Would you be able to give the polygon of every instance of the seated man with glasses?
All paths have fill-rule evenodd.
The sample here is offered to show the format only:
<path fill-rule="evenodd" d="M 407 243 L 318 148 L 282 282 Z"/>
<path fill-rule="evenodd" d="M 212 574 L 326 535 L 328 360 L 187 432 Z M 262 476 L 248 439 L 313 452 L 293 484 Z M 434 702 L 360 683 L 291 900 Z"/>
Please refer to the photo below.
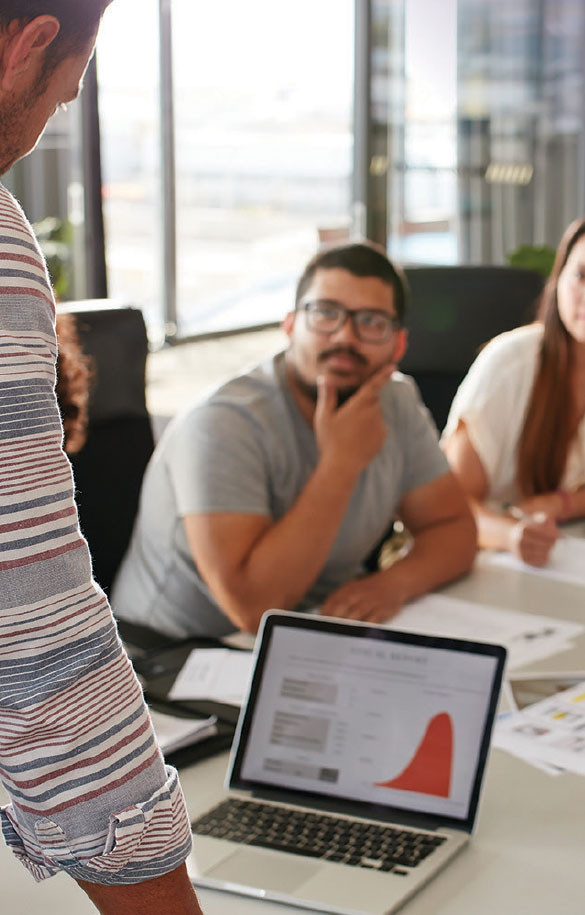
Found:
<path fill-rule="evenodd" d="M 242 376 L 229 381 L 169 425 L 147 470 L 135 532 L 112 596 L 118 617 L 147 625 L 171 636 L 222 636 L 237 628 L 254 633 L 264 611 L 270 608 L 305 610 L 317 608 L 326 615 L 378 622 L 390 618 L 407 601 L 466 572 L 477 550 L 475 525 L 463 493 L 439 449 L 436 431 L 412 381 L 395 371 L 406 346 L 404 279 L 382 251 L 370 243 L 350 243 L 320 251 L 308 264 L 298 283 L 295 310 L 286 315 L 283 326 L 289 340 L 287 350 Z M 389 568 L 367 574 L 366 559 L 398 516 L 414 538 L 409 554 Z"/>

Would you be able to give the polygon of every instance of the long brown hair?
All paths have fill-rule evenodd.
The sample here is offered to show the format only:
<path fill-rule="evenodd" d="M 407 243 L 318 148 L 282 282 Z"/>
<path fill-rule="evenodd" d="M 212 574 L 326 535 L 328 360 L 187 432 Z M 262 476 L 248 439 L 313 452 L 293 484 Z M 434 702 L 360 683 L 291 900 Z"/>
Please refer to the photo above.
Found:
<path fill-rule="evenodd" d="M 557 289 L 559 277 L 575 244 L 585 233 L 585 220 L 576 220 L 567 227 L 559 244 L 551 274 L 540 298 L 537 320 L 543 324 L 544 330 L 537 370 L 526 417 L 518 447 L 517 480 L 520 491 L 524 497 L 557 490 L 565 469 L 569 447 L 576 430 L 571 383 L 571 338 L 560 318 L 558 310 Z"/>

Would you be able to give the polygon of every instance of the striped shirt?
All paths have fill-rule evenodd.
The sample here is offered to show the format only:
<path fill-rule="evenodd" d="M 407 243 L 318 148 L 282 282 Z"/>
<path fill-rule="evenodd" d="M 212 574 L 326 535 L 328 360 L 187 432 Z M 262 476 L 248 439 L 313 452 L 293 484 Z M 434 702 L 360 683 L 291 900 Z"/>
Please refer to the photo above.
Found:
<path fill-rule="evenodd" d="M 180 865 L 190 850 L 190 831 L 184 800 L 175 770 L 165 767 L 138 683 L 119 640 L 107 599 L 92 579 L 89 552 L 78 526 L 70 464 L 62 449 L 62 430 L 54 391 L 56 350 L 54 302 L 43 259 L 26 219 L 11 195 L 0 185 L 0 777 L 12 801 L 0 814 L 4 838 L 38 881 L 62 869 L 75 878 L 105 884 L 132 883 L 162 875 Z"/>

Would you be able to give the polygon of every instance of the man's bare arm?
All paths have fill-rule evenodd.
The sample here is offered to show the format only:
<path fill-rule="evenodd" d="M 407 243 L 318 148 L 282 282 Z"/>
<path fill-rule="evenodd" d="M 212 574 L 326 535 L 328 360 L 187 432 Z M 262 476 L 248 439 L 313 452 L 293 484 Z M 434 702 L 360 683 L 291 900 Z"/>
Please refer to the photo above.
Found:
<path fill-rule="evenodd" d="M 183 864 L 168 874 L 148 881 L 130 885 L 107 886 L 78 881 L 79 885 L 86 893 L 102 915 L 164 915 L 203 915 L 187 873 L 186 865 Z"/>
<path fill-rule="evenodd" d="M 190 514 L 183 519 L 191 552 L 198 569 L 222 609 L 239 628 L 255 632 L 263 613 L 270 608 L 292 608 L 308 591 L 324 565 L 345 513 L 353 490 L 360 473 L 382 447 L 387 431 L 382 418 L 379 402 L 380 390 L 388 379 L 390 369 L 385 369 L 372 378 L 340 408 L 336 409 L 336 394 L 321 383 L 314 425 L 320 452 L 318 465 L 296 502 L 276 524 L 269 517 L 239 514 Z"/>
<path fill-rule="evenodd" d="M 452 467 L 469 499 L 478 526 L 479 544 L 482 548 L 508 550 L 532 565 L 541 566 L 547 562 L 550 552 L 560 534 L 553 518 L 544 516 L 539 521 L 537 512 L 535 517 L 515 518 L 511 514 L 499 513 L 485 504 L 489 486 L 486 472 L 469 436 L 465 423 L 461 420 L 458 427 L 443 446 Z"/>
<path fill-rule="evenodd" d="M 346 584 L 330 595 L 321 610 L 324 615 L 378 622 L 382 622 L 394 615 L 405 602 L 429 591 L 465 573 L 470 567 L 476 554 L 477 538 L 474 520 L 462 490 L 452 473 L 446 473 L 431 483 L 415 488 L 404 497 L 399 508 L 399 515 L 413 537 L 413 546 L 408 555 L 388 569 Z"/>

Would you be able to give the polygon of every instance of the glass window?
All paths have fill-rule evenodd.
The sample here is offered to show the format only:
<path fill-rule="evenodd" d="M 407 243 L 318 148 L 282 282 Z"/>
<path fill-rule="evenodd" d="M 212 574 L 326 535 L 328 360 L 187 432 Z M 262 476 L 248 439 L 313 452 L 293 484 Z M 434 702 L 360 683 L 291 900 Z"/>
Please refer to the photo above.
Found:
<path fill-rule="evenodd" d="M 502 262 L 521 245 L 546 244 L 555 247 L 567 223 L 581 214 L 585 203 L 583 181 L 585 127 L 583 101 L 584 76 L 585 8 L 581 0 L 525 0 L 511 4 L 503 0 L 480 4 L 476 0 L 459 0 L 459 78 L 460 192 L 462 216 L 462 242 L 464 259 L 477 262 Z"/>
<path fill-rule="evenodd" d="M 505 263 L 520 246 L 556 246 L 565 226 L 585 210 L 585 130 L 584 87 L 585 4 L 579 0 L 422 0 L 381 0 L 373 3 L 372 95 L 374 119 L 384 108 L 377 102 L 385 85 L 388 161 L 372 164 L 388 171 L 385 214 L 389 251 L 401 261 L 425 263 Z M 373 193 L 368 200 L 370 211 L 381 210 L 380 198 Z M 388 66 L 386 60 L 403 61 L 401 72 Z M 380 36 L 385 42 L 385 56 L 380 52 Z M 390 29 L 382 28 L 390 13 Z"/>
<path fill-rule="evenodd" d="M 174 77 L 175 81 L 178 291 L 179 333 L 186 334 L 279 321 L 291 303 L 296 277 L 317 246 L 319 231 L 348 230 L 352 174 L 353 0 L 297 0 L 293 3 L 276 3 L 272 0 L 194 4 L 192 0 L 175 0 L 172 8 Z"/>
<path fill-rule="evenodd" d="M 401 92 L 396 84 L 390 89 L 401 105 L 394 104 L 389 111 L 394 119 L 388 127 L 394 138 L 393 148 L 395 157 L 391 163 L 390 181 L 393 205 L 388 212 L 388 245 L 390 253 L 402 262 L 453 263 L 457 261 L 457 146 L 456 113 L 457 108 L 456 47 L 457 0 L 408 0 L 403 6 L 403 67 Z"/>
<path fill-rule="evenodd" d="M 34 227 L 40 244 L 46 257 L 56 296 L 60 301 L 83 297 L 85 293 L 83 238 L 83 191 L 80 172 L 80 154 L 79 105 L 73 105 L 67 110 L 59 109 L 50 120 L 35 150 L 29 155 L 18 161 L 2 179 L 7 188 L 14 193 Z"/>
<path fill-rule="evenodd" d="M 98 40 L 97 55 L 102 156 L 103 199 L 109 296 L 142 305 L 151 330 L 157 334 L 162 326 L 161 299 L 161 264 L 160 149 L 158 41 L 158 0 L 140 0 L 140 13 L 138 17 L 135 0 L 117 0 L 106 12 Z"/>

